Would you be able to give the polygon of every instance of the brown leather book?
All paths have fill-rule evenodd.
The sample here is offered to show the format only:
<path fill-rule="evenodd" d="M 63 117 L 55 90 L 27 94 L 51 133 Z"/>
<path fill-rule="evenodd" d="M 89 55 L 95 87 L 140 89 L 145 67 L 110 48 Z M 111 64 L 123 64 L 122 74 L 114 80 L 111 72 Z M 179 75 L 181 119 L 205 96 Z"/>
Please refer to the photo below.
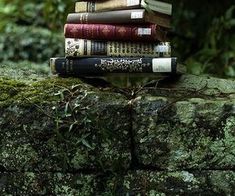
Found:
<path fill-rule="evenodd" d="M 167 15 L 158 13 L 159 12 L 148 12 L 144 9 L 133 9 L 129 10 L 125 10 L 109 11 L 93 13 L 72 13 L 68 15 L 67 19 L 67 23 L 70 24 L 136 24 L 153 23 L 161 26 L 166 28 L 170 28 L 171 24 L 170 26 L 171 17 Z"/>

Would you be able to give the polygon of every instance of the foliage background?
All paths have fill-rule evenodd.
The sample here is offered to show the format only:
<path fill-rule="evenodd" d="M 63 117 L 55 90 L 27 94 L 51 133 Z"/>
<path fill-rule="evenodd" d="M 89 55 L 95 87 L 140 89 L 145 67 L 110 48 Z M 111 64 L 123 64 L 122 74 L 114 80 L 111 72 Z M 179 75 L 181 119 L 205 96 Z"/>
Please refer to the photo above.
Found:
<path fill-rule="evenodd" d="M 173 46 L 173 54 L 177 56 L 181 62 L 186 64 L 190 73 L 199 74 L 210 74 L 222 77 L 235 77 L 235 5 L 233 0 L 222 1 L 216 0 L 199 0 L 195 1 L 181 0 L 176 1 L 172 1 L 173 5 L 173 28 L 169 35 Z M 63 56 L 64 51 L 63 28 L 67 14 L 73 12 L 75 0 L 43 0 L 45 1 L 37 0 L 0 0 L 0 61 L 12 61 L 16 62 L 25 60 L 37 63 L 42 63 L 47 62 L 50 57 L 55 56 Z"/>

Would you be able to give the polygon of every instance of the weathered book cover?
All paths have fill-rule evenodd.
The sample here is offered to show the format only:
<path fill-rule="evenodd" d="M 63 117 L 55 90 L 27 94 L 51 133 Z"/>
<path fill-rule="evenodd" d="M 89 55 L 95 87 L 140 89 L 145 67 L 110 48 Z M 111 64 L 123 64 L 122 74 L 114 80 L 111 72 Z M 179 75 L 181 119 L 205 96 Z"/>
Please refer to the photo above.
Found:
<path fill-rule="evenodd" d="M 144 9 L 132 9 L 130 10 L 125 10 L 109 11 L 94 13 L 88 13 L 90 12 L 82 13 L 72 13 L 68 15 L 67 19 L 67 23 L 70 24 L 136 24 L 153 23 L 159 25 L 163 27 L 170 28 L 171 24 L 171 17 L 167 15 L 156 12 L 148 12 Z"/>
<path fill-rule="evenodd" d="M 170 57 L 171 55 L 171 47 L 169 42 L 152 43 L 138 42 L 122 42 L 108 41 L 90 40 L 84 39 L 66 38 L 65 41 L 65 53 L 67 57 L 73 57 L 96 56 L 100 56 L 117 57 L 121 56 L 122 57 Z"/>
<path fill-rule="evenodd" d="M 148 10 L 157 12 L 168 15 L 172 15 L 172 4 L 168 2 L 172 2 L 167 0 L 162 1 L 162 0 L 161 1 L 155 0 L 141 0 L 141 6 Z"/>
<path fill-rule="evenodd" d="M 155 11 L 164 14 L 171 15 L 172 13 L 172 4 L 167 2 L 160 1 L 154 0 L 108 0 L 104 1 L 84 1 L 76 2 L 75 8 L 75 12 L 79 13 L 82 12 L 97 12 L 111 10 L 131 9 L 134 8 L 141 8 L 141 7 L 151 11 Z"/>
<path fill-rule="evenodd" d="M 108 0 L 106 1 L 96 1 L 98 2 L 92 1 L 84 1 L 76 2 L 75 7 L 75 12 L 79 13 L 80 12 L 94 12 L 108 10 L 115 10 L 127 8 L 136 7 L 140 7 L 140 0 Z"/>
<path fill-rule="evenodd" d="M 144 25 L 116 25 L 94 24 L 66 24 L 64 28 L 64 34 L 66 38 L 92 39 L 93 40 L 101 40 L 118 41 L 116 40 L 123 41 L 143 41 L 141 42 L 148 41 L 154 41 L 158 40 L 163 42 L 166 41 L 166 31 L 163 30 L 158 26 L 154 24 Z"/>
<path fill-rule="evenodd" d="M 135 57 L 129 58 L 104 58 L 100 57 L 94 58 L 65 58 L 51 58 L 50 61 L 51 72 L 54 74 L 79 76 L 86 75 L 102 75 L 106 73 L 172 73 L 176 73 L 177 69 L 177 58 L 174 57 L 170 58 L 139 58 Z"/>

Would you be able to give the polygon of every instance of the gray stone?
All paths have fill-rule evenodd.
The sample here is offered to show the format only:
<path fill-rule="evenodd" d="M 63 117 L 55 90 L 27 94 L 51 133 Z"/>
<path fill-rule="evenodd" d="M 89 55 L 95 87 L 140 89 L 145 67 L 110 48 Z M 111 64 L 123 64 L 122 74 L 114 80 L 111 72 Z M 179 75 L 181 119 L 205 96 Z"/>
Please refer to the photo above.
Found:
<path fill-rule="evenodd" d="M 190 76 L 185 76 L 177 81 L 169 84 L 169 89 L 164 87 L 157 89 L 146 89 L 138 94 L 136 98 L 132 101 L 133 107 L 133 131 L 136 149 L 135 154 L 139 165 L 149 166 L 166 170 L 193 169 L 235 169 L 235 104 L 235 82 L 213 78 Z M 167 86 L 167 83 L 163 85 Z"/>
<path fill-rule="evenodd" d="M 108 186 L 106 193 L 109 193 L 111 195 L 139 195 L 160 196 L 173 195 L 171 196 L 180 195 L 201 195 L 205 196 L 226 195 L 235 195 L 235 173 L 232 171 L 194 171 L 190 172 L 188 171 L 168 172 L 164 171 L 160 172 L 142 171 L 138 170 L 134 172 L 129 172 L 126 176 L 117 178 L 118 177 L 114 177 L 107 182 Z"/>
<path fill-rule="evenodd" d="M 78 79 L 52 78 L 46 79 L 28 84 L 21 81 L 0 78 L 0 83 L 0 137 L 1 141 L 0 148 L 0 165 L 8 171 L 59 171 L 66 170 L 71 171 L 83 169 L 112 170 L 126 169 L 130 166 L 131 152 L 130 154 L 131 145 L 129 132 L 130 126 L 130 118 L 128 108 L 128 102 L 122 94 L 101 91 L 83 83 Z"/>
<path fill-rule="evenodd" d="M 0 194 L 3 195 L 65 195 L 88 196 L 96 194 L 96 189 L 97 185 L 96 176 L 92 175 L 76 174 L 54 173 L 48 172 L 42 173 L 26 172 L 22 173 L 20 172 L 16 173 L 0 173 Z"/>
<path fill-rule="evenodd" d="M 37 79 L 37 72 L 33 77 L 29 76 L 27 70 L 22 71 L 18 76 L 13 67 L 10 71 L 5 66 L 4 71 L 0 73 L 0 195 L 7 195 L 214 195 L 235 195 L 235 176 L 234 172 L 235 160 L 235 81 L 188 75 L 173 79 L 158 80 L 156 87 L 146 87 L 138 89 L 119 89 L 94 87 L 74 78 L 46 78 L 43 72 Z"/>

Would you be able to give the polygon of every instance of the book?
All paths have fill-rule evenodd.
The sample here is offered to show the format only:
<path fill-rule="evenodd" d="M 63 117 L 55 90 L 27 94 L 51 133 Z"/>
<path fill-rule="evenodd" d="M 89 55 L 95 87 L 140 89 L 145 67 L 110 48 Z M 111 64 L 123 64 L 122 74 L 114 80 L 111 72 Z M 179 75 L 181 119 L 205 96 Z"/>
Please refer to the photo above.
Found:
<path fill-rule="evenodd" d="M 157 12 L 168 15 L 172 15 L 172 4 L 168 2 L 172 2 L 169 0 L 160 1 L 156 0 L 142 0 L 141 2 L 141 6 L 148 10 Z"/>
<path fill-rule="evenodd" d="M 169 42 L 152 43 L 138 42 L 120 42 L 110 41 L 90 40 L 84 39 L 66 38 L 65 41 L 65 55 L 68 57 L 73 57 L 96 56 L 100 56 L 117 57 L 121 56 L 126 57 L 170 57 L 171 55 L 171 47 Z"/>
<path fill-rule="evenodd" d="M 101 40 L 118 41 L 116 40 L 123 41 L 143 41 L 141 42 L 148 41 L 166 41 L 166 34 L 167 32 L 163 30 L 157 25 L 153 24 L 143 25 L 116 25 L 94 24 L 66 24 L 64 28 L 64 32 L 65 38 L 75 38 L 84 39 Z"/>
<path fill-rule="evenodd" d="M 171 26 L 171 17 L 167 15 L 155 12 L 148 12 L 144 9 L 133 9 L 129 10 L 125 10 L 109 11 L 94 13 L 74 13 L 68 14 L 67 19 L 67 23 L 70 24 L 138 24 L 153 23 L 161 26 L 166 28 L 170 28 Z"/>
<path fill-rule="evenodd" d="M 75 12 L 79 13 L 80 12 L 95 12 L 111 10 L 131 9 L 132 8 L 140 8 L 142 7 L 147 9 L 148 10 L 155 11 L 164 14 L 171 15 L 172 13 L 172 4 L 167 2 L 160 1 L 154 0 L 107 0 L 105 1 L 84 1 L 76 2 L 75 7 Z"/>
<path fill-rule="evenodd" d="M 162 73 L 175 74 L 177 71 L 177 58 L 173 57 L 169 58 L 140 58 L 136 57 L 126 58 L 121 57 L 117 58 L 98 57 L 96 58 L 68 58 L 61 57 L 57 58 L 50 58 L 50 66 L 52 74 L 66 75 L 69 76 L 98 75 L 102 75 L 108 73 Z"/>

